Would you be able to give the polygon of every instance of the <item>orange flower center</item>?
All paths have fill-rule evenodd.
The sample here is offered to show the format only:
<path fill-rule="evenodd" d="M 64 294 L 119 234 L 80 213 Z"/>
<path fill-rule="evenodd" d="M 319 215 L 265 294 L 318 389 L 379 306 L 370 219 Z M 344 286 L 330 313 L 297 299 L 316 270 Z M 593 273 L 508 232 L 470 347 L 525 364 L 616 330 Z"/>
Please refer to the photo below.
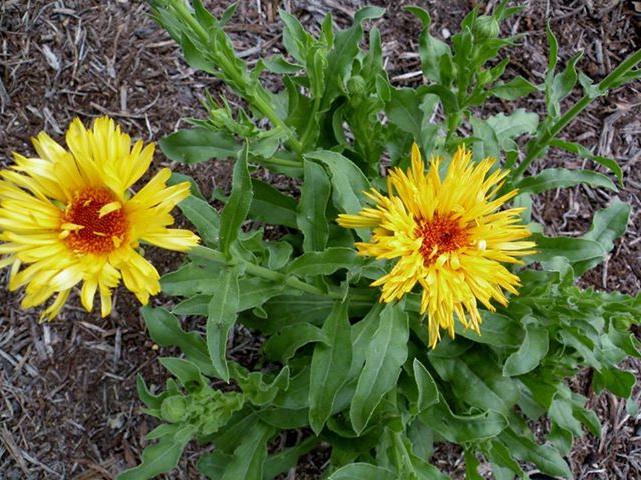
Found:
<path fill-rule="evenodd" d="M 461 226 L 457 219 L 450 216 L 440 216 L 436 213 L 431 220 L 422 219 L 417 221 L 418 225 L 415 232 L 416 236 L 423 239 L 420 251 L 424 259 L 424 264 L 429 265 L 433 263 L 439 255 L 445 253 L 457 250 L 467 245 L 469 241 L 469 237 L 464 227 Z"/>
<path fill-rule="evenodd" d="M 114 194 L 106 188 L 88 188 L 75 195 L 73 200 L 67 207 L 63 215 L 63 237 L 66 243 L 72 250 L 85 253 L 106 254 L 118 248 L 124 241 L 127 235 L 129 227 L 125 213 Z"/>

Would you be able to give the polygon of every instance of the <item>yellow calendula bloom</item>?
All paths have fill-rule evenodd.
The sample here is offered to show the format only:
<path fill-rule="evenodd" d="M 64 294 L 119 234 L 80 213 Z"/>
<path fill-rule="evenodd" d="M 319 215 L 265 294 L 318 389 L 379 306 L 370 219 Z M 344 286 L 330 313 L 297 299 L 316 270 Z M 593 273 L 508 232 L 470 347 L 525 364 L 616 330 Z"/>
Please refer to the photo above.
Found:
<path fill-rule="evenodd" d="M 376 205 L 364 209 L 355 215 L 341 214 L 337 221 L 345 228 L 373 228 L 371 242 L 356 243 L 359 254 L 384 259 L 399 258 L 390 272 L 371 284 L 382 288 L 381 300 L 389 303 L 411 292 L 417 283 L 422 287 L 420 312 L 428 315 L 430 346 L 434 347 L 440 339 L 440 329 L 446 329 L 452 338 L 455 330 L 454 314 L 465 327 L 478 332 L 482 320 L 477 307 L 477 301 L 494 312 L 493 300 L 503 305 L 508 304 L 503 290 L 516 294 L 520 279 L 500 263 L 520 263 L 518 257 L 534 253 L 535 243 L 523 240 L 531 234 L 519 219 L 520 208 L 498 209 L 517 194 L 516 190 L 496 197 L 508 172 L 499 170 L 489 173 L 496 159 L 487 158 L 477 163 L 471 162 L 471 153 L 461 146 L 453 157 L 444 178 L 439 175 L 440 158 L 433 158 L 427 173 L 418 148 L 415 143 L 412 148 L 411 168 L 406 172 L 396 168 L 388 176 L 388 192 L 385 196 L 374 189 L 366 194 Z"/>
<path fill-rule="evenodd" d="M 165 167 L 135 194 L 129 189 L 149 168 L 154 152 L 153 144 L 145 146 L 141 140 L 132 145 L 131 139 L 110 118 L 98 118 L 90 131 L 76 118 L 66 132 L 67 151 L 43 132 L 32 140 L 39 158 L 28 158 L 14 153 L 15 164 L 0 172 L 0 267 L 11 265 L 9 285 L 10 291 L 25 287 L 24 308 L 41 305 L 54 297 L 42 314 L 43 319 L 53 319 L 66 301 L 73 287 L 81 284 L 81 302 L 91 312 L 96 292 L 100 295 L 102 317 L 111 312 L 111 291 L 122 280 L 144 305 L 160 289 L 158 272 L 138 251 L 140 240 L 170 250 L 184 251 L 198 244 L 199 238 L 188 230 L 168 228 L 174 221 L 170 211 L 189 194 L 189 183 L 185 182 L 172 186 L 165 185 L 172 173 Z"/>

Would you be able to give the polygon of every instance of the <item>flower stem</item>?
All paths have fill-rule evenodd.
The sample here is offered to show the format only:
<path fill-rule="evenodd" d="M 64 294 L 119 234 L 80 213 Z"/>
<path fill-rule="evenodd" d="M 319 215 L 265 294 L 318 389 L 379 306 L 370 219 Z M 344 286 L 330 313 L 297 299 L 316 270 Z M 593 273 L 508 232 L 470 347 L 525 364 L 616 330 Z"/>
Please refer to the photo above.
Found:
<path fill-rule="evenodd" d="M 328 297 L 334 299 L 341 299 L 345 296 L 343 291 L 338 288 L 334 288 L 327 292 L 321 289 L 303 281 L 296 277 L 276 272 L 264 267 L 257 265 L 245 260 L 234 259 L 229 261 L 223 253 L 204 246 L 199 246 L 192 248 L 189 252 L 190 255 L 201 258 L 228 265 L 238 265 L 243 267 L 246 273 L 256 277 L 264 278 L 264 279 L 282 283 L 297 290 L 307 293 L 315 295 Z M 357 301 L 372 301 L 374 297 L 366 292 L 362 293 L 349 293 L 349 299 Z"/>
<path fill-rule="evenodd" d="M 528 150 L 526 157 L 514 171 L 514 179 L 519 180 L 532 162 L 564 128 L 568 126 L 592 101 L 595 98 L 587 93 L 571 108 L 562 115 L 540 138 L 533 142 L 532 146 Z M 605 95 L 610 88 L 614 85 L 631 70 L 641 62 L 641 50 L 638 50 L 629 56 L 598 84 L 597 89 L 601 95 Z"/>

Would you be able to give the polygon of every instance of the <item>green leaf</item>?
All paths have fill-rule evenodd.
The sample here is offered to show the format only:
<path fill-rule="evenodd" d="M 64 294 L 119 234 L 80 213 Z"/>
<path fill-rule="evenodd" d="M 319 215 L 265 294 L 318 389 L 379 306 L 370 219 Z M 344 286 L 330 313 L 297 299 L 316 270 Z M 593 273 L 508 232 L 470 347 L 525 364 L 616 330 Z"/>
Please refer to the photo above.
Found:
<path fill-rule="evenodd" d="M 492 95 L 505 100 L 514 100 L 539 90 L 533 83 L 520 76 L 517 76 L 508 82 L 493 87 L 491 90 Z"/>
<path fill-rule="evenodd" d="M 241 226 L 249 211 L 253 196 L 252 185 L 248 169 L 247 160 L 248 148 L 246 144 L 245 147 L 238 157 L 233 172 L 231 195 L 221 214 L 220 248 L 223 253 L 228 254 L 232 243 L 237 239 Z"/>
<path fill-rule="evenodd" d="M 331 189 L 330 181 L 324 169 L 318 164 L 305 158 L 304 163 L 304 181 L 301 187 L 301 192 L 296 221 L 298 227 L 304 235 L 303 248 L 304 252 L 313 251 L 321 251 L 325 248 L 329 235 L 329 228 L 326 216 L 326 211 Z"/>
<path fill-rule="evenodd" d="M 218 377 L 226 381 L 230 380 L 226 357 L 226 350 L 229 333 L 235 322 L 239 308 L 239 292 L 238 271 L 229 268 L 221 274 L 216 291 L 213 295 L 208 307 L 207 332 L 207 347 L 213 365 Z"/>
<path fill-rule="evenodd" d="M 521 108 L 516 110 L 512 114 L 507 115 L 500 113 L 487 119 L 487 123 L 492 127 L 495 132 L 500 145 L 504 148 L 509 145 L 508 141 L 518 137 L 524 134 L 532 134 L 536 132 L 538 125 L 538 117 L 536 113 L 529 112 Z"/>
<path fill-rule="evenodd" d="M 307 159 L 315 160 L 325 165 L 328 169 L 333 189 L 332 196 L 334 203 L 339 210 L 348 213 L 356 213 L 360 210 L 365 199 L 364 192 L 370 189 L 369 182 L 361 170 L 347 158 L 340 154 L 335 152 L 323 150 L 312 152 L 303 155 Z"/>
<path fill-rule="evenodd" d="M 456 396 L 463 400 L 468 404 L 484 410 L 496 410 L 506 414 L 511 407 L 497 392 L 495 392 L 487 382 L 470 368 L 461 358 L 456 358 L 437 357 L 433 351 L 428 354 L 431 363 L 443 381 L 448 382 Z"/>
<path fill-rule="evenodd" d="M 281 225 L 292 228 L 297 228 L 296 217 L 296 201 L 291 197 L 280 192 L 270 185 L 255 179 L 252 179 L 253 198 L 251 204 L 249 215 L 254 219 L 275 225 Z"/>
<path fill-rule="evenodd" d="M 176 317 L 163 308 L 153 308 L 146 306 L 141 309 L 142 315 L 148 330 L 150 336 L 155 343 L 163 347 L 177 346 L 187 358 L 199 367 L 204 374 L 208 375 L 212 375 L 216 373 L 212 367 L 209 358 L 206 345 L 202 337 L 197 332 L 186 332 L 181 328 L 180 323 Z"/>
<path fill-rule="evenodd" d="M 220 266 L 211 264 L 203 265 L 199 265 L 195 263 L 189 263 L 177 270 L 161 277 L 161 285 L 164 293 L 171 296 L 185 296 L 187 297 L 202 293 L 214 293 L 215 289 L 215 280 L 219 274 Z"/>
<path fill-rule="evenodd" d="M 263 346 L 264 351 L 268 358 L 281 361 L 283 363 L 292 358 L 298 349 L 307 344 L 317 342 L 321 342 L 329 346 L 330 344 L 328 339 L 324 332 L 319 328 L 309 323 L 302 323 L 300 324 L 286 326 L 268 339 Z"/>
<path fill-rule="evenodd" d="M 321 252 L 308 252 L 298 257 L 290 263 L 287 269 L 288 274 L 305 276 L 316 275 L 329 275 L 340 269 L 349 269 L 364 264 L 363 258 L 357 255 L 356 251 L 351 248 L 339 247 L 331 247 Z"/>
<path fill-rule="evenodd" d="M 538 445 L 531 440 L 516 433 L 510 427 L 501 433 L 501 439 L 506 445 L 511 454 L 524 461 L 533 463 L 544 473 L 554 476 L 559 476 L 565 478 L 572 478 L 572 474 L 570 469 L 567 464 L 555 449 L 549 446 L 542 446 Z"/>
<path fill-rule="evenodd" d="M 205 128 L 194 128 L 187 130 L 181 130 L 161 139 L 159 143 L 161 149 L 166 156 L 172 160 L 190 164 L 203 162 L 212 159 L 226 159 L 235 157 L 241 149 L 241 145 L 238 144 L 230 134 Z"/>
<path fill-rule="evenodd" d="M 429 79 L 438 83 L 443 83 L 444 78 L 449 76 L 448 72 L 442 72 L 442 66 L 447 63 L 443 62 L 441 58 L 445 57 L 451 60 L 451 54 L 449 46 L 440 40 L 430 35 L 429 30 L 431 23 L 431 17 L 427 11 L 419 7 L 406 7 L 406 10 L 416 16 L 423 24 L 423 29 L 419 37 L 419 52 L 421 59 L 423 73 Z"/>
<path fill-rule="evenodd" d="M 235 449 L 232 460 L 227 466 L 221 480 L 263 480 L 263 465 L 267 455 L 267 442 L 274 432 L 272 427 L 259 422 L 243 439 L 239 446 Z"/>
<path fill-rule="evenodd" d="M 581 184 L 586 184 L 596 188 L 600 187 L 609 189 L 613 191 L 618 191 L 613 182 L 606 176 L 600 173 L 590 170 L 570 170 L 562 168 L 548 168 L 535 175 L 524 178 L 515 185 L 521 193 L 525 192 L 534 193 L 540 193 L 547 190 L 559 188 L 566 188 Z"/>
<path fill-rule="evenodd" d="M 350 368 L 352 355 L 351 348 L 350 325 L 348 319 L 348 304 L 336 302 L 323 327 L 323 332 L 330 342 L 329 346 L 318 342 L 315 347 L 311 362 L 309 401 L 309 422 L 313 431 L 318 435 L 332 411 L 335 399 L 339 391 L 346 381 Z"/>
<path fill-rule="evenodd" d="M 393 88 L 391 91 L 391 98 L 386 107 L 386 111 L 391 123 L 397 126 L 399 129 L 412 135 L 415 140 L 421 137 L 423 113 L 419 108 L 420 102 L 415 89 L 407 88 Z"/>
<path fill-rule="evenodd" d="M 623 172 L 616 160 L 609 158 L 593 154 L 585 147 L 579 144 L 559 139 L 554 139 L 550 141 L 550 146 L 564 150 L 576 154 L 593 161 L 607 168 L 615 174 L 620 185 L 623 186 Z"/>
<path fill-rule="evenodd" d="M 239 366 L 233 365 L 233 376 L 247 399 L 253 404 L 258 406 L 262 406 L 270 404 L 280 392 L 288 389 L 290 381 L 289 372 L 289 366 L 283 367 L 270 383 L 266 383 L 265 378 L 266 375 L 260 372 L 249 372 Z"/>
<path fill-rule="evenodd" d="M 520 324 L 507 316 L 493 312 L 486 311 L 482 311 L 483 322 L 481 326 L 481 333 L 480 335 L 472 330 L 465 328 L 457 322 L 456 327 L 456 334 L 479 343 L 485 344 L 497 347 L 516 347 L 521 344 L 523 337 L 523 330 Z"/>
<path fill-rule="evenodd" d="M 509 424 L 507 418 L 499 412 L 492 410 L 488 410 L 480 414 L 460 416 L 453 413 L 445 402 L 441 401 L 420 414 L 421 421 L 427 425 L 448 441 L 458 443 L 463 443 L 484 440 L 495 437 L 501 433 Z"/>
<path fill-rule="evenodd" d="M 181 384 L 189 390 L 193 387 L 197 389 L 207 385 L 207 382 L 202 375 L 200 369 L 195 364 L 183 359 L 171 357 L 164 357 L 159 359 L 160 363 L 179 380 Z"/>
<path fill-rule="evenodd" d="M 176 467 L 184 449 L 189 440 L 182 438 L 178 439 L 175 436 L 162 438 L 159 442 L 144 449 L 142 453 L 142 463 L 136 467 L 125 471 L 121 473 L 117 476 L 117 480 L 144 480 L 153 478 L 160 474 L 165 473 Z"/>
<path fill-rule="evenodd" d="M 578 238 L 566 237 L 547 237 L 540 234 L 534 234 L 530 237 L 536 244 L 538 253 L 528 257 L 532 261 L 549 261 L 556 257 L 565 257 L 571 263 L 598 258 L 604 258 L 607 253 L 599 243 L 595 241 Z"/>
<path fill-rule="evenodd" d="M 524 340 L 519 349 L 508 357 L 503 367 L 503 375 L 508 376 L 515 376 L 522 375 L 531 371 L 537 367 L 548 352 L 549 346 L 549 340 L 547 328 L 535 326 L 529 323 L 526 327 Z"/>
<path fill-rule="evenodd" d="M 608 367 L 600 370 L 596 370 L 593 375 L 593 386 L 597 393 L 601 391 L 604 388 L 616 395 L 623 398 L 629 398 L 632 393 L 632 390 L 636 382 L 636 378 L 634 374 L 615 367 Z"/>
<path fill-rule="evenodd" d="M 320 442 L 317 438 L 310 436 L 293 447 L 287 448 L 282 451 L 269 456 L 264 464 L 263 480 L 272 480 L 280 474 L 286 472 L 297 465 L 299 458 L 313 449 Z"/>
<path fill-rule="evenodd" d="M 397 477 L 389 470 L 370 464 L 357 462 L 342 467 L 330 475 L 329 480 L 395 480 Z"/>
<path fill-rule="evenodd" d="M 573 413 L 573 407 L 572 403 L 564 399 L 558 398 L 553 400 L 553 401 L 548 412 L 550 419 L 560 427 L 572 433 L 576 437 L 581 437 L 583 434 L 581 423 L 576 419 Z"/>
<path fill-rule="evenodd" d="M 630 205 L 615 199 L 608 207 L 595 213 L 590 230 L 580 238 L 595 241 L 600 244 L 605 252 L 610 252 L 614 246 L 614 241 L 624 235 L 627 227 L 631 210 Z M 594 259 L 579 263 L 573 266 L 578 276 L 600 263 L 600 257 Z"/>
<path fill-rule="evenodd" d="M 350 409 L 350 419 L 355 432 L 360 435 L 367 425 L 373 413 L 385 394 L 395 387 L 403 364 L 407 357 L 407 341 L 409 336 L 408 321 L 407 315 L 399 304 L 387 305 L 380 316 L 379 325 L 367 347 L 364 367 L 360 374 Z"/>
<path fill-rule="evenodd" d="M 425 410 L 431 406 L 439 402 L 439 393 L 437 385 L 429 372 L 423 364 L 416 358 L 413 360 L 413 368 L 414 378 L 417 385 L 418 392 L 418 396 L 416 408 L 416 412 L 419 413 Z"/>
<path fill-rule="evenodd" d="M 179 204 L 179 208 L 185 216 L 196 228 L 201 238 L 205 244 L 214 246 L 218 244 L 219 236 L 220 221 L 217 211 L 205 201 L 191 195 Z"/>

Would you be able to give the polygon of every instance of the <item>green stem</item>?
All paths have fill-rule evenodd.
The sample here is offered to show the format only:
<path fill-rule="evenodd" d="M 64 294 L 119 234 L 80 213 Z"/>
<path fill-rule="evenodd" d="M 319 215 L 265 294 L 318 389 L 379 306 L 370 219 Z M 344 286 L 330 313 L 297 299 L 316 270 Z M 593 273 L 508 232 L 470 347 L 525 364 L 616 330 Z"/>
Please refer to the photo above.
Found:
<path fill-rule="evenodd" d="M 242 265 L 248 274 L 276 282 L 280 282 L 293 288 L 303 292 L 315 295 L 328 297 L 334 299 L 343 299 L 344 293 L 338 289 L 333 289 L 328 292 L 307 283 L 293 276 L 283 274 L 252 263 L 248 261 L 235 259 L 230 261 L 223 253 L 203 246 L 198 246 L 190 249 L 189 254 L 193 256 L 229 265 Z M 372 295 L 355 293 L 348 295 L 350 299 L 358 301 L 372 301 Z"/>
<path fill-rule="evenodd" d="M 301 142 L 299 142 L 291 128 L 284 123 L 278 116 L 266 98 L 268 94 L 260 84 L 255 85 L 259 92 L 253 95 L 249 93 L 252 85 L 248 85 L 243 77 L 228 60 L 224 55 L 217 55 L 212 59 L 221 67 L 219 68 L 232 78 L 236 84 L 244 86 L 246 91 L 242 92 L 247 99 L 251 99 L 255 107 L 271 122 L 274 127 L 279 127 L 288 133 L 288 141 L 291 147 L 297 154 L 302 155 L 303 149 Z M 209 43 L 210 38 L 208 33 L 191 13 L 182 1 L 172 3 L 174 10 L 177 14 L 198 36 L 201 42 L 208 47 L 211 51 L 215 51 L 215 46 L 211 46 Z"/>
<path fill-rule="evenodd" d="M 591 96 L 586 94 L 571 108 L 560 117 L 553 126 L 549 129 L 538 139 L 533 144 L 528 150 L 526 157 L 514 171 L 514 179 L 517 180 L 522 176 L 532 162 L 564 128 L 568 126 L 593 100 Z M 639 50 L 629 56 L 607 76 L 599 83 L 597 88 L 601 93 L 601 95 L 605 95 L 609 89 L 638 64 L 641 62 L 641 50 Z"/>

